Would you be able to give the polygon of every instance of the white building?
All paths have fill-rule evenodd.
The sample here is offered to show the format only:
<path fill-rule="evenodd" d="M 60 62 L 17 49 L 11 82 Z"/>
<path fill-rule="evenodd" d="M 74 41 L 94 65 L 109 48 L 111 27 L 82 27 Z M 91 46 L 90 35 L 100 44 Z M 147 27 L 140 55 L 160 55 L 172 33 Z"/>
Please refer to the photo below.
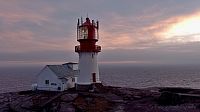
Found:
<path fill-rule="evenodd" d="M 58 65 L 46 65 L 40 72 L 37 77 L 37 84 L 34 84 L 33 88 L 39 90 L 56 91 L 63 91 L 69 89 L 67 88 L 71 88 L 75 87 L 76 79 L 77 81 L 78 69 L 78 64 L 76 63 L 64 63 L 66 64 Z"/>

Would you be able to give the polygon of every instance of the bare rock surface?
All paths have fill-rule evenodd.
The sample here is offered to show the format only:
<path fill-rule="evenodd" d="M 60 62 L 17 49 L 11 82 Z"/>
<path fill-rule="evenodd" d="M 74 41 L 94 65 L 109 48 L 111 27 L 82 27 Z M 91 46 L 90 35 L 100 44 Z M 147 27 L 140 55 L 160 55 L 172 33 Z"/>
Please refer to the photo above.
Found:
<path fill-rule="evenodd" d="M 184 88 L 169 88 L 165 87 L 159 88 L 160 87 L 140 89 L 118 87 L 106 86 L 98 85 L 94 91 L 77 91 L 73 89 L 68 90 L 63 92 L 57 92 L 35 91 L 25 91 L 8 93 L 4 93 L 0 94 L 0 112 L 36 112 L 40 111 L 55 112 L 200 112 L 200 90 L 196 89 Z"/>

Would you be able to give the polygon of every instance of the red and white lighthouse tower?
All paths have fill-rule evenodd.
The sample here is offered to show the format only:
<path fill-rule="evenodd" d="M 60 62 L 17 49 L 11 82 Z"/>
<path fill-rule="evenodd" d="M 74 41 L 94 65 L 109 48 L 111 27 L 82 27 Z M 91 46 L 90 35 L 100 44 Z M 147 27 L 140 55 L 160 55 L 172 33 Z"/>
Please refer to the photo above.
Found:
<path fill-rule="evenodd" d="M 79 74 L 77 80 L 77 89 L 81 90 L 84 89 L 88 89 L 88 86 L 89 88 L 91 84 L 97 83 L 101 83 L 99 77 L 99 70 L 98 66 L 97 59 L 98 52 L 101 52 L 101 46 L 96 45 L 97 40 L 98 42 L 99 36 L 98 31 L 99 27 L 99 23 L 98 21 L 94 22 L 94 20 L 90 21 L 91 20 L 87 17 L 85 22 L 83 22 L 82 17 L 80 22 L 78 18 L 77 29 L 77 41 L 81 43 L 79 44 L 81 45 L 75 46 L 75 53 L 76 51 L 79 55 Z"/>

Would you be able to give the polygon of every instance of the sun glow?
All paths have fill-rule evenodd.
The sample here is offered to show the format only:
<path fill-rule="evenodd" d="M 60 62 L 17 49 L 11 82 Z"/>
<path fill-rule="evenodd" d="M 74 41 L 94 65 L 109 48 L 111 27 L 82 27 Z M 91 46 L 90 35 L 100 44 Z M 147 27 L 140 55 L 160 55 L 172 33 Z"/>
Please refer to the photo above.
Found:
<path fill-rule="evenodd" d="M 200 14 L 196 14 L 188 17 L 183 17 L 183 19 L 182 19 L 178 22 L 170 26 L 168 30 L 164 33 L 163 32 L 164 37 L 168 38 L 166 39 L 172 39 L 170 38 L 174 39 L 188 41 L 200 41 Z"/>

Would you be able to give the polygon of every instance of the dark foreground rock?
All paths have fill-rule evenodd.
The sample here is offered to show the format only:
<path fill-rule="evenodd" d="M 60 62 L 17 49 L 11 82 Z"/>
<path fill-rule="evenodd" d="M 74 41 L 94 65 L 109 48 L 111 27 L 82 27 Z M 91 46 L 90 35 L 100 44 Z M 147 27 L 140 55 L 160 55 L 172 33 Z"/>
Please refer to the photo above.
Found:
<path fill-rule="evenodd" d="M 200 112 L 200 90 L 196 89 L 182 88 L 150 88 L 142 89 L 126 88 L 106 86 L 98 86 L 94 91 L 86 92 L 80 91 L 76 91 L 72 89 L 62 92 L 56 92 L 34 91 L 25 91 L 9 93 L 4 93 L 0 94 L 0 112 Z"/>

